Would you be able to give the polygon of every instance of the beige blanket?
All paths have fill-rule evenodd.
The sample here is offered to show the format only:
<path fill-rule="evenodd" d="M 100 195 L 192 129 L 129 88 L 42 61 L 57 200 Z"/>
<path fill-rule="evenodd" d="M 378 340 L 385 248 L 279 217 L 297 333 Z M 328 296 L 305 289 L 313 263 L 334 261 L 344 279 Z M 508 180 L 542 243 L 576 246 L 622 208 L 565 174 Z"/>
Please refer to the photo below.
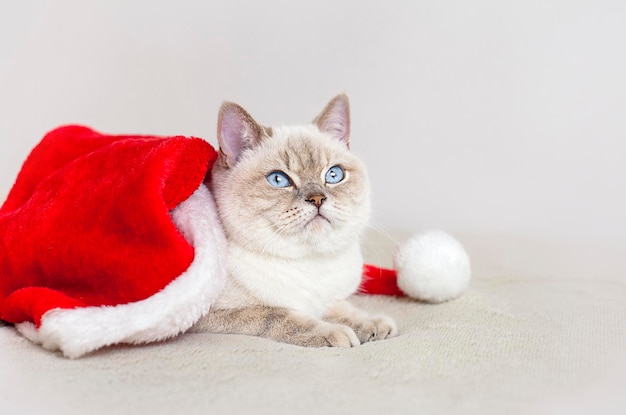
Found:
<path fill-rule="evenodd" d="M 445 304 L 431 305 L 398 298 L 356 296 L 353 300 L 363 308 L 388 314 L 398 321 L 400 337 L 368 344 L 352 349 L 307 349 L 244 336 L 188 333 L 166 342 L 142 347 L 113 347 L 74 361 L 31 345 L 10 326 L 0 326 L 0 413 L 5 414 L 278 414 L 414 414 L 626 413 L 626 399 L 623 394 L 626 377 L 626 244 L 613 241 L 548 241 L 489 235 L 457 235 L 467 248 L 475 270 L 469 290 L 460 298 Z M 368 262 L 388 266 L 394 242 L 381 235 L 371 235 L 365 246 Z M 401 240 L 404 235 L 398 232 L 392 239 Z"/>

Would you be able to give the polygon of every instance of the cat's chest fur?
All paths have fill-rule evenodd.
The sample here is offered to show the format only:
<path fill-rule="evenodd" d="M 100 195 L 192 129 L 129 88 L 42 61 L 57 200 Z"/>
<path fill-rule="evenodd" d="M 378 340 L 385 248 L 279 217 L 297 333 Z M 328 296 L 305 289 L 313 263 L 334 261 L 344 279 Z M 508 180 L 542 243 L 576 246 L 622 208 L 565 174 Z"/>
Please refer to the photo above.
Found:
<path fill-rule="evenodd" d="M 234 244 L 229 244 L 229 276 L 226 288 L 215 307 L 222 308 L 235 308 L 261 304 L 271 306 L 284 307 L 318 317 L 322 315 L 335 303 L 348 297 L 356 291 L 361 280 L 362 256 L 358 246 L 352 247 L 336 255 L 330 256 L 313 255 L 297 259 L 287 259 L 268 256 L 249 251 Z"/>

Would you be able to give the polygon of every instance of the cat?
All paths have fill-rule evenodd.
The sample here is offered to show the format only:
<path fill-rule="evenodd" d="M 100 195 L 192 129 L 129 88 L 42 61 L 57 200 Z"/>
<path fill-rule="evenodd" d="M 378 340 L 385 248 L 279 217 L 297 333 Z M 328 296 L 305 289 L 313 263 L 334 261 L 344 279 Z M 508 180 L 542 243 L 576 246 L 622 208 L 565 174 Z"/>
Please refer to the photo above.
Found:
<path fill-rule="evenodd" d="M 219 215 L 228 243 L 227 280 L 224 290 L 210 310 L 194 327 L 194 331 L 253 335 L 306 347 L 352 347 L 366 342 L 394 337 L 398 332 L 394 320 L 385 316 L 372 316 L 350 304 L 347 298 L 356 292 L 361 280 L 363 259 L 359 245 L 370 215 L 370 186 L 364 165 L 349 149 L 350 123 L 349 99 L 344 93 L 332 99 L 310 125 L 266 127 L 259 124 L 237 103 L 223 102 L 218 115 L 219 157 L 207 179 L 207 185 L 214 195 Z"/>

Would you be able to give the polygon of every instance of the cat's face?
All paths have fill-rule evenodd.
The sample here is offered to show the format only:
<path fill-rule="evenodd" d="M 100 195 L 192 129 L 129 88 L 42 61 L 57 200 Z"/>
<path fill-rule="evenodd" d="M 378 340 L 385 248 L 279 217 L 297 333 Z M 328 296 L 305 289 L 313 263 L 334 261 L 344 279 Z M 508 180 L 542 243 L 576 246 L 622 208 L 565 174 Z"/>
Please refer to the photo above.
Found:
<path fill-rule="evenodd" d="M 348 104 L 345 95 L 333 99 L 312 125 L 293 127 L 266 128 L 259 125 L 240 107 L 233 104 L 224 104 L 220 113 L 218 132 L 221 156 L 212 173 L 211 186 L 216 198 L 220 216 L 228 238 L 242 246 L 262 253 L 284 257 L 296 258 L 317 253 L 329 254 L 357 243 L 369 217 L 370 207 L 370 190 L 366 173 L 361 161 L 348 150 L 349 121 Z"/>

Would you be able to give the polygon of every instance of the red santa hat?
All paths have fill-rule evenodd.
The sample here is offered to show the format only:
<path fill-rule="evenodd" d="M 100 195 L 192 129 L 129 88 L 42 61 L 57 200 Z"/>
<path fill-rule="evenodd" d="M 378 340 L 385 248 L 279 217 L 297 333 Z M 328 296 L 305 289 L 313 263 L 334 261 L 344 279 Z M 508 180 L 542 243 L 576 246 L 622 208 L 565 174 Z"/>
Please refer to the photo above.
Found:
<path fill-rule="evenodd" d="M 0 209 L 0 318 L 15 324 L 20 333 L 34 342 L 50 349 L 60 349 L 67 357 L 77 357 L 106 345 L 118 343 L 145 343 L 169 338 L 186 330 L 205 313 L 222 288 L 225 272 L 223 263 L 225 244 L 211 196 L 202 183 L 217 154 L 207 142 L 198 138 L 104 135 L 82 126 L 65 126 L 49 132 L 26 160 L 6 201 Z"/>
<path fill-rule="evenodd" d="M 200 138 L 106 135 L 82 126 L 64 126 L 49 132 L 27 158 L 6 201 L 0 209 L 0 319 L 13 323 L 22 335 L 47 349 L 60 350 L 68 357 L 75 358 L 105 346 L 120 343 L 139 344 L 162 340 L 184 332 L 206 313 L 221 291 L 225 280 L 225 242 L 212 196 L 202 182 L 218 156 L 213 147 Z M 464 290 L 469 279 L 469 261 L 461 245 L 444 232 L 430 232 L 416 237 L 402 245 L 395 257 L 397 271 L 365 265 L 361 293 L 407 295 L 422 300 L 436 302 L 454 298 Z"/>
<path fill-rule="evenodd" d="M 407 296 L 422 301 L 432 303 L 438 303 L 452 300 L 460 295 L 467 289 L 471 275 L 471 267 L 469 257 L 461 243 L 450 234 L 441 230 L 429 230 L 415 235 L 398 245 L 393 260 L 395 269 L 388 269 L 369 264 L 364 265 L 363 278 L 359 291 L 365 294 L 381 294 L 395 296 Z"/>

